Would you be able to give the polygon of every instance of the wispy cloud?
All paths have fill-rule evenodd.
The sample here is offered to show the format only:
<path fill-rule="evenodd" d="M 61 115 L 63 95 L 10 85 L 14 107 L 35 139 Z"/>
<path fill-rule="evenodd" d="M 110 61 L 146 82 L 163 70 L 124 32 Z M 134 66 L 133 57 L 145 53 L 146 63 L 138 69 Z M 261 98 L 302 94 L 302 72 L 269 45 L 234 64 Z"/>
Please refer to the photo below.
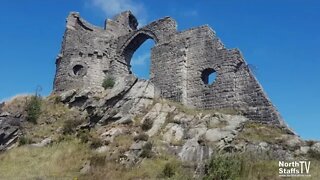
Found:
<path fill-rule="evenodd" d="M 150 59 L 150 53 L 145 53 L 141 55 L 140 55 L 135 58 L 132 59 L 131 64 L 132 65 L 142 65 L 146 64 L 147 60 Z"/>
<path fill-rule="evenodd" d="M 139 19 L 139 24 L 145 23 L 146 19 L 146 12 L 143 4 L 138 2 L 136 2 L 133 0 L 88 0 L 86 1 L 90 3 L 90 5 L 96 8 L 99 8 L 104 14 L 110 18 L 119 13 L 124 11 L 129 10 Z"/>

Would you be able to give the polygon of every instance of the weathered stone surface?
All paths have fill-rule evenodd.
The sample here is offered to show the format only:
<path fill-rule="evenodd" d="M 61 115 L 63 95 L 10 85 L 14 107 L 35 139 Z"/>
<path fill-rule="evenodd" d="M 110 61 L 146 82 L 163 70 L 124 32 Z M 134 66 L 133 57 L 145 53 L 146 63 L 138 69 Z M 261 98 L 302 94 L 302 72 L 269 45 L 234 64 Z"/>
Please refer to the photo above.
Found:
<path fill-rule="evenodd" d="M 213 152 L 211 148 L 207 146 L 204 146 L 200 145 L 196 139 L 190 139 L 184 144 L 180 153 L 178 154 L 181 159 L 181 160 L 186 161 L 197 162 L 201 162 L 206 159 L 210 159 L 209 158 Z"/>
<path fill-rule="evenodd" d="M 320 142 L 318 142 L 316 143 L 311 146 L 311 150 L 312 150 L 320 154 Z"/>
<path fill-rule="evenodd" d="M 206 127 L 197 127 L 195 128 L 191 128 L 188 132 L 188 136 L 191 137 L 195 137 L 197 138 L 202 135 L 206 133 L 207 129 Z"/>
<path fill-rule="evenodd" d="M 124 129 L 120 127 L 118 128 L 113 128 L 106 132 L 100 135 L 103 140 L 113 142 L 114 138 L 122 134 L 123 134 L 124 130 Z"/>
<path fill-rule="evenodd" d="M 143 95 L 142 104 L 149 103 L 147 99 L 154 95 L 180 102 L 189 107 L 207 109 L 236 109 L 243 112 L 245 116 L 253 120 L 284 124 L 281 117 L 264 92 L 238 49 L 226 49 L 213 30 L 206 25 L 178 32 L 176 23 L 171 17 L 166 17 L 153 22 L 137 30 L 137 21 L 130 11 L 125 11 L 114 18 L 106 21 L 106 25 L 104 29 L 91 25 L 81 18 L 79 13 L 71 12 L 67 19 L 67 23 L 61 51 L 56 60 L 57 71 L 54 82 L 54 92 L 59 93 L 68 92 L 61 97 L 65 102 L 72 94 L 74 89 L 100 88 L 105 76 L 114 77 L 116 83 L 115 88 L 110 91 L 102 104 L 106 102 L 111 103 L 116 98 L 128 91 L 136 83 L 138 88 L 144 86 L 143 82 L 137 82 L 133 79 L 132 84 L 128 83 L 128 76 L 133 76 L 130 65 L 132 56 L 139 46 L 148 39 L 153 39 L 156 45 L 152 48 L 150 80 L 155 89 L 146 90 L 144 95 L 134 89 L 131 93 L 137 92 L 137 96 Z M 213 84 L 208 84 L 208 75 L 215 72 L 217 76 Z M 83 101 L 85 96 L 77 96 L 78 100 L 74 99 L 75 102 Z"/>
<path fill-rule="evenodd" d="M 310 147 L 308 146 L 301 146 L 300 148 L 300 152 L 299 150 L 298 154 L 303 154 L 303 155 L 307 154 L 310 149 Z"/>
<path fill-rule="evenodd" d="M 187 123 L 193 120 L 194 118 L 195 117 L 191 115 L 187 115 L 183 113 L 178 113 L 180 114 L 175 115 L 173 119 L 174 122 L 180 124 Z"/>
<path fill-rule="evenodd" d="M 154 89 L 153 84 L 149 82 L 144 80 L 138 80 L 122 98 L 115 104 L 114 108 L 120 109 L 119 110 L 118 114 L 114 116 L 115 118 L 119 117 L 119 119 L 116 123 L 124 123 L 122 124 L 128 123 L 126 124 L 131 123 L 134 116 L 141 113 L 143 111 L 150 105 L 153 103 L 154 93 Z"/>
<path fill-rule="evenodd" d="M 52 144 L 52 139 L 50 138 L 46 138 L 44 139 L 40 142 L 39 143 L 31 144 L 31 146 L 38 147 L 44 147 L 50 144 L 51 142 Z"/>
<path fill-rule="evenodd" d="M 208 124 L 211 126 L 208 126 L 214 129 L 208 129 L 206 133 L 205 134 L 205 138 L 210 141 L 218 141 L 224 138 L 227 141 L 231 141 L 232 139 L 236 134 L 237 130 L 243 122 L 247 121 L 247 119 L 241 116 L 237 116 L 218 114 L 218 116 L 215 113 L 209 120 Z"/>
<path fill-rule="evenodd" d="M 100 153 L 105 153 L 106 152 L 111 148 L 107 146 L 100 146 L 102 147 L 97 147 L 99 148 L 95 149 L 95 152 Z"/>
<path fill-rule="evenodd" d="M 221 140 L 223 138 L 227 137 L 231 135 L 231 132 L 230 131 L 226 131 L 217 129 L 210 129 L 206 132 L 205 137 L 208 141 L 210 141 L 215 142 Z"/>
<path fill-rule="evenodd" d="M 66 91 L 60 94 L 61 100 L 63 102 L 69 102 L 74 95 L 76 94 L 76 90 L 75 89 L 71 89 L 71 90 Z"/>
<path fill-rule="evenodd" d="M 130 150 L 141 150 L 145 144 L 147 142 L 143 141 L 138 141 L 140 142 L 135 142 L 130 146 Z"/>
<path fill-rule="evenodd" d="M 290 147 L 294 147 L 293 148 L 301 146 L 302 142 L 301 138 L 297 137 L 299 136 L 290 135 L 286 135 L 286 136 L 285 140 L 286 138 L 285 144 Z"/>
<path fill-rule="evenodd" d="M 86 161 L 83 166 L 80 170 L 80 174 L 88 174 L 90 171 L 91 170 L 90 161 Z"/>
<path fill-rule="evenodd" d="M 184 135 L 184 129 L 179 125 L 173 123 L 169 123 L 165 128 L 165 132 L 166 131 L 164 135 L 163 134 L 163 139 L 168 142 L 177 142 L 181 141 Z"/>
<path fill-rule="evenodd" d="M 20 119 L 12 116 L 8 113 L 3 112 L 1 117 L 0 118 L 0 151 L 8 148 L 18 139 L 19 131 Z"/>
<path fill-rule="evenodd" d="M 142 124 L 146 119 L 149 119 L 153 121 L 151 129 L 147 131 L 148 136 L 152 136 L 156 134 L 161 129 L 163 124 L 165 123 L 168 113 L 173 112 L 175 109 L 175 107 L 171 107 L 167 104 L 166 104 L 156 103 L 153 108 L 146 114 L 142 120 Z"/>

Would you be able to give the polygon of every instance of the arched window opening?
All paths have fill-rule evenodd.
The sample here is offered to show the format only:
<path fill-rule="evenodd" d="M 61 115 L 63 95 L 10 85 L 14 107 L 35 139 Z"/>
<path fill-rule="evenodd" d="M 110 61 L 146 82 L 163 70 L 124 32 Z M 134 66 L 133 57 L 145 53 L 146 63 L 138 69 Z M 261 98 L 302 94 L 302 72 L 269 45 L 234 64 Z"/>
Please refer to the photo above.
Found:
<path fill-rule="evenodd" d="M 131 64 L 130 62 L 131 68 L 131 70 L 135 76 L 141 79 L 149 79 L 150 74 L 151 60 L 151 50 L 155 43 L 152 39 L 147 39 L 134 53 L 131 59 Z"/>
<path fill-rule="evenodd" d="M 202 73 L 201 78 L 204 83 L 204 84 L 208 85 L 212 85 L 215 82 L 216 78 L 217 75 L 215 70 L 211 68 L 208 68 L 202 71 Z"/>
<path fill-rule="evenodd" d="M 73 68 L 73 75 L 76 76 L 83 76 L 85 74 L 85 70 L 84 66 L 77 64 L 79 65 L 75 65 Z"/>

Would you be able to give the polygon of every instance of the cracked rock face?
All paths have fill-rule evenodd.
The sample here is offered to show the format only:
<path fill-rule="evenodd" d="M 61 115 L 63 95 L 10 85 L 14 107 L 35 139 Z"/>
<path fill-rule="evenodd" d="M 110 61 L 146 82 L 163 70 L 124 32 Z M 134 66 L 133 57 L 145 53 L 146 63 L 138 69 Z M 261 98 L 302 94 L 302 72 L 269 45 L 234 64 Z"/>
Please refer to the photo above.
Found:
<path fill-rule="evenodd" d="M 145 110 L 147 107 L 153 103 L 154 96 L 155 96 L 153 84 L 148 81 L 144 80 L 137 80 L 133 75 L 122 77 L 117 79 L 114 88 L 100 91 L 93 90 L 89 89 L 82 90 L 79 92 L 74 91 L 76 90 L 71 90 L 64 93 L 60 94 L 61 100 L 66 103 L 70 106 L 79 108 L 88 112 L 91 118 L 92 123 L 106 124 L 110 122 L 115 122 L 121 124 L 128 124 L 132 123 L 133 117 L 138 114 Z M 67 103 L 66 100 L 70 100 Z"/>
<path fill-rule="evenodd" d="M 137 80 L 131 76 L 127 76 L 117 80 L 115 87 L 109 90 L 108 89 L 103 92 L 91 91 L 86 90 L 78 92 L 71 91 L 60 95 L 62 100 L 69 99 L 68 105 L 88 112 L 92 126 L 98 125 L 103 127 L 110 125 L 117 126 L 102 132 L 100 137 L 106 141 L 114 142 L 115 137 L 128 133 L 133 137 L 137 135 L 133 130 L 124 125 L 131 125 L 135 123 L 134 119 L 139 116 L 141 125 L 147 121 L 151 121 L 152 125 L 145 132 L 146 136 L 157 139 L 163 144 L 163 148 L 178 155 L 183 160 L 188 161 L 192 160 L 196 162 L 201 162 L 209 158 L 214 149 L 205 142 L 217 142 L 233 138 L 241 124 L 247 120 L 242 116 L 233 116 L 216 113 L 210 114 L 204 114 L 200 113 L 192 114 L 184 113 L 175 106 L 165 102 L 155 102 L 155 93 L 153 84 L 145 80 Z M 136 152 L 140 151 L 145 142 L 141 141 L 137 141 L 131 145 L 130 151 Z M 106 96 L 97 99 L 93 98 L 95 96 Z"/>
<path fill-rule="evenodd" d="M 3 150 L 5 150 L 15 143 L 18 137 L 19 133 L 19 129 L 20 119 L 12 116 L 8 113 L 6 112 L 2 112 L 0 115 L 0 151 Z"/>
<path fill-rule="evenodd" d="M 309 150 L 319 152 L 319 143 L 307 144 L 297 136 L 293 134 L 287 129 L 282 129 L 278 126 L 254 122 L 242 115 L 232 115 L 214 110 L 197 110 L 186 107 L 178 103 L 157 97 L 154 86 L 150 81 L 137 79 L 133 76 L 129 75 L 117 79 L 114 87 L 110 89 L 94 88 L 79 90 L 70 90 L 58 95 L 62 106 L 80 114 L 86 122 L 76 127 L 75 134 L 81 133 L 83 129 L 94 133 L 102 143 L 91 149 L 96 153 L 108 154 L 107 159 L 111 160 L 115 159 L 121 164 L 130 167 L 138 164 L 145 158 L 151 156 L 165 155 L 173 156 L 194 169 L 199 174 L 203 173 L 205 162 L 217 153 L 222 153 L 244 152 L 255 153 L 262 156 L 266 154 L 278 159 L 291 159 L 298 155 L 308 155 Z M 19 123 L 22 119 L 14 116 L 7 112 L 0 111 L 0 146 L 1 150 L 11 149 L 19 136 L 20 131 Z M 29 146 L 40 148 L 46 146 L 56 140 L 48 136 Z M 90 162 L 82 168 L 81 172 L 87 174 L 90 170 Z M 259 132 L 272 132 L 267 137 Z M 246 124 L 256 123 L 247 127 Z M 258 137 L 263 139 L 254 139 Z"/>
<path fill-rule="evenodd" d="M 282 158 L 286 156 L 291 157 L 293 153 L 289 153 L 280 146 L 269 144 L 265 142 L 258 143 L 242 141 L 236 142 L 238 134 L 242 131 L 243 125 L 249 119 L 240 115 L 229 115 L 216 112 L 205 112 L 188 110 L 164 100 L 160 101 L 156 100 L 155 89 L 153 85 L 150 81 L 136 79 L 132 76 L 125 76 L 117 80 L 114 88 L 100 91 L 90 89 L 77 92 L 72 91 L 60 94 L 62 101 L 69 100 L 69 102 L 65 102 L 70 106 L 87 112 L 90 120 L 91 127 L 95 127 L 99 129 L 100 138 L 107 142 L 113 143 L 115 139 L 120 136 L 127 135 L 133 137 L 139 137 L 135 141 L 128 145 L 129 149 L 124 154 L 123 163 L 133 164 L 139 161 L 139 157 L 147 140 L 158 143 L 158 145 L 151 150 L 155 153 L 165 152 L 176 155 L 183 161 L 189 161 L 196 162 L 197 166 L 209 159 L 213 152 L 220 151 L 232 152 L 241 151 L 249 151 L 261 152 L 272 151 L 275 157 Z M 295 148 L 295 146 L 301 145 L 301 140 L 297 137 L 291 134 L 281 136 L 289 147 Z M 145 123 L 150 124 L 148 128 L 141 131 L 140 126 Z M 113 151 L 108 146 L 103 148 L 107 151 Z M 306 147 L 301 149 L 305 151 Z M 137 123 L 140 124 L 137 128 Z"/>

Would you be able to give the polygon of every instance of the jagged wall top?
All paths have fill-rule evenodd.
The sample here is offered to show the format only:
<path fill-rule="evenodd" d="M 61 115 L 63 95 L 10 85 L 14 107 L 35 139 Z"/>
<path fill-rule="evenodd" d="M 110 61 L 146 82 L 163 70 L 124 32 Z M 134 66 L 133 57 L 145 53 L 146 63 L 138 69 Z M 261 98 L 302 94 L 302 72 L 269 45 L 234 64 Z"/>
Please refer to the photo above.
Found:
<path fill-rule="evenodd" d="M 159 96 L 183 103 L 187 106 L 196 108 L 237 109 L 243 112 L 248 117 L 254 120 L 278 123 L 282 123 L 281 117 L 263 91 L 260 85 L 249 69 L 239 50 L 235 49 L 226 49 L 212 29 L 206 25 L 178 32 L 176 21 L 169 17 L 165 17 L 139 28 L 137 20 L 130 11 L 126 11 L 111 19 L 106 20 L 104 29 L 91 25 L 79 17 L 79 13 L 70 13 L 67 19 L 67 26 L 63 40 L 61 52 L 56 61 L 57 69 L 54 85 L 54 92 L 58 93 L 67 91 L 71 89 L 100 88 L 105 76 L 113 76 L 116 80 L 120 77 L 132 76 L 131 65 L 131 59 L 133 54 L 140 45 L 148 39 L 154 39 L 155 45 L 151 51 L 150 81 L 154 84 Z M 210 73 L 216 73 L 216 78 L 214 84 L 208 84 L 208 77 Z"/>

